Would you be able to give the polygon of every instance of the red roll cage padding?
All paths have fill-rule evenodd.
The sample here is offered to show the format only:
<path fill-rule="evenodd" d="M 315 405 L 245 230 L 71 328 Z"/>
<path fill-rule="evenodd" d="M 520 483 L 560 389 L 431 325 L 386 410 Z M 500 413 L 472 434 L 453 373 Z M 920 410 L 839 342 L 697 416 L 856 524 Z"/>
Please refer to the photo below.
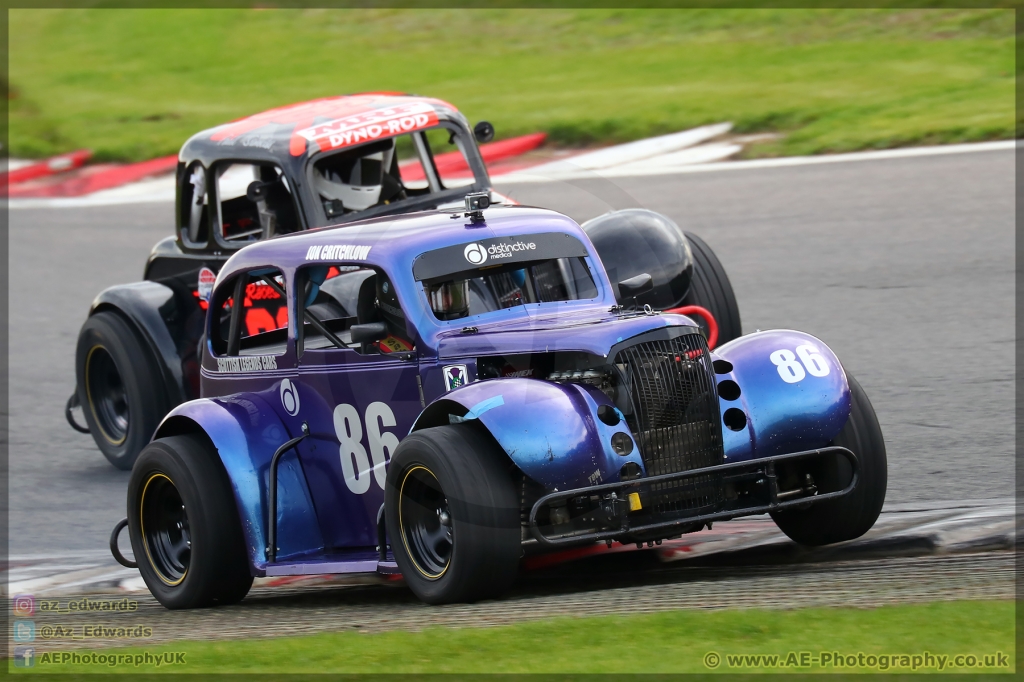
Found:
<path fill-rule="evenodd" d="M 713 350 L 717 344 L 718 336 L 718 325 L 710 311 L 700 306 L 690 305 L 666 310 L 664 312 L 672 314 L 678 314 L 690 316 L 696 315 L 704 319 L 708 328 L 708 337 L 707 341 L 709 350 Z"/>

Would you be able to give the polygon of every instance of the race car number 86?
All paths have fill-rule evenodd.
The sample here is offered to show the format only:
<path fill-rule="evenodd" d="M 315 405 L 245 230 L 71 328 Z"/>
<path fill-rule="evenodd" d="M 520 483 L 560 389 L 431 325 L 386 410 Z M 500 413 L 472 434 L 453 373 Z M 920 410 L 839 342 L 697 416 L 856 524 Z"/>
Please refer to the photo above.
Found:
<path fill-rule="evenodd" d="M 805 378 L 806 374 L 816 377 L 824 377 L 830 373 L 829 365 L 816 347 L 811 344 L 803 344 L 796 347 L 795 352 L 787 349 L 779 349 L 770 354 L 770 359 L 775 366 L 781 378 L 787 383 L 796 383 Z"/>
<path fill-rule="evenodd" d="M 364 417 L 370 451 L 369 458 L 362 443 L 363 429 L 356 408 L 349 404 L 338 404 L 334 410 L 333 419 L 337 437 L 340 444 L 340 462 L 346 485 L 353 494 L 365 494 L 370 486 L 370 472 L 380 488 L 384 489 L 386 478 L 386 464 L 400 443 L 398 438 L 393 432 L 383 431 L 382 427 L 396 427 L 395 417 L 390 407 L 382 402 L 372 402 L 366 409 Z"/>

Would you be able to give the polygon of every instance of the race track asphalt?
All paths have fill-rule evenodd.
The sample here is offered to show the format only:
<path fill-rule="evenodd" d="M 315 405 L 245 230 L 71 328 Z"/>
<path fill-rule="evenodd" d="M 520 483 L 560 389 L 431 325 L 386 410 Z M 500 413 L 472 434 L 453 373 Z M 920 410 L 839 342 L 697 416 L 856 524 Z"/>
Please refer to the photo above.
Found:
<path fill-rule="evenodd" d="M 788 167 L 497 187 L 522 202 L 558 209 L 581 221 L 614 208 L 642 206 L 666 213 L 713 246 L 728 271 L 740 303 L 744 330 L 790 327 L 813 333 L 829 344 L 866 389 L 879 416 L 889 452 L 889 502 L 1003 498 L 1013 494 L 1014 412 L 1014 152 L 988 152 Z M 127 473 L 112 469 L 88 437 L 72 431 L 64 421 L 63 406 L 74 385 L 73 351 L 91 299 L 106 286 L 138 280 L 151 245 L 172 231 L 173 205 L 152 203 L 108 207 L 11 210 L 9 239 L 10 409 L 10 553 L 52 554 L 105 548 L 110 529 L 124 514 Z"/>

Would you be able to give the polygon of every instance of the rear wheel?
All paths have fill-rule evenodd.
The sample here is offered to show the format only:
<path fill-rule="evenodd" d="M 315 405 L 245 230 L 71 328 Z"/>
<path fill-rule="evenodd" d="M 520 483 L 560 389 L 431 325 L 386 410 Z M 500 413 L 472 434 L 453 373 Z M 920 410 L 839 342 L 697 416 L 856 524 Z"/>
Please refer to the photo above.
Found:
<path fill-rule="evenodd" d="M 417 431 L 402 441 L 389 465 L 385 495 L 385 515 L 388 534 L 396 560 L 408 585 L 421 600 L 432 604 L 472 601 L 502 594 L 510 587 L 516 575 L 521 549 L 520 517 L 518 499 L 504 454 L 489 435 L 475 424 L 456 424 Z"/>
<path fill-rule="evenodd" d="M 141 574 L 154 597 L 167 608 L 173 609 L 235 603 L 245 596 L 252 584 L 239 517 L 227 476 L 209 442 L 197 435 L 179 435 L 155 440 L 142 451 L 133 469 L 128 488 L 128 518 L 131 543 Z"/>
<path fill-rule="evenodd" d="M 877 417 L 865 392 L 853 376 L 847 373 L 851 394 L 851 411 L 847 423 L 832 444 L 847 448 L 857 456 L 860 467 L 860 479 L 856 488 L 844 497 L 812 505 L 806 509 L 772 513 L 772 518 L 784 533 L 798 543 L 813 546 L 825 545 L 854 539 L 863 535 L 873 526 L 883 505 L 887 486 L 887 462 L 884 441 Z M 820 492 L 841 491 L 850 481 L 852 470 L 846 458 L 837 457 L 828 459 L 828 466 L 822 466 L 813 472 L 814 481 Z"/>
<path fill-rule="evenodd" d="M 718 346 L 739 337 L 742 333 L 739 309 L 733 289 L 723 266 L 711 248 L 698 236 L 687 231 L 685 235 L 690 245 L 693 258 L 693 272 L 689 289 L 681 305 L 696 305 L 707 309 L 714 317 L 719 329 Z M 695 319 L 698 323 L 702 323 L 699 317 Z"/>
<path fill-rule="evenodd" d="M 91 316 L 83 326 L 78 339 L 76 359 L 77 392 L 88 427 L 99 449 L 116 468 L 130 470 L 138 454 L 149 440 L 167 410 L 162 375 L 136 330 L 117 313 L 105 311 Z"/>

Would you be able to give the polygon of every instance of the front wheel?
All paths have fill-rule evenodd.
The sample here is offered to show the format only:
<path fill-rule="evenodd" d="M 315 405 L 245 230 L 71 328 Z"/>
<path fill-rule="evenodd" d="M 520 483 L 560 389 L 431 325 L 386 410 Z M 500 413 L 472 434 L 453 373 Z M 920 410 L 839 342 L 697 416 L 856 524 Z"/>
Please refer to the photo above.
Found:
<path fill-rule="evenodd" d="M 865 392 L 853 376 L 847 373 L 851 396 L 851 411 L 847 423 L 832 444 L 847 448 L 859 459 L 860 479 L 856 487 L 846 496 L 812 505 L 808 508 L 775 512 L 770 514 L 778 527 L 793 540 L 803 545 L 820 546 L 859 538 L 873 526 L 883 505 L 887 486 L 887 463 L 885 445 L 877 417 Z M 815 482 L 821 492 L 841 491 L 848 483 L 853 474 L 848 461 L 841 456 L 829 460 L 830 465 L 814 473 Z"/>
<path fill-rule="evenodd" d="M 168 609 L 191 608 L 239 602 L 247 593 L 252 583 L 240 521 L 227 475 L 211 445 L 199 435 L 178 435 L 155 440 L 142 451 L 132 471 L 128 489 L 128 526 L 132 548 L 141 574 L 154 597 Z"/>
<path fill-rule="evenodd" d="M 521 538 L 519 505 L 507 458 L 489 435 L 476 424 L 466 423 L 424 429 L 408 436 L 397 449 L 389 465 L 385 495 L 385 516 L 388 535 L 398 565 L 408 585 L 420 600 L 433 604 L 473 601 L 502 594 L 510 587 L 515 577 L 521 552 Z"/>
<path fill-rule="evenodd" d="M 161 373 L 136 330 L 121 316 L 109 310 L 90 316 L 81 329 L 76 349 L 76 370 L 78 402 L 82 406 L 87 425 L 98 447 L 111 464 L 122 470 L 130 470 L 138 454 L 147 443 L 167 410 L 164 384 Z"/>

